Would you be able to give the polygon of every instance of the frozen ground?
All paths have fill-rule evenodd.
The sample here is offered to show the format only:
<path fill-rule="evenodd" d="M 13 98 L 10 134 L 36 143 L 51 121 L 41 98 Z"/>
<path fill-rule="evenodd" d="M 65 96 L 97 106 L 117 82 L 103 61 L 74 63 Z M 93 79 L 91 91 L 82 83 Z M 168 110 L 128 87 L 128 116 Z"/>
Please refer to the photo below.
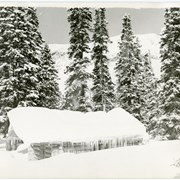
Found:
<path fill-rule="evenodd" d="M 180 158 L 180 141 L 173 141 L 151 142 L 146 145 L 136 146 L 121 147 L 121 148 L 98 151 L 88 153 L 76 154 L 62 154 L 55 156 L 51 158 L 38 161 L 27 161 L 27 152 L 23 144 L 24 148 L 20 147 L 19 153 L 17 152 L 9 152 L 5 151 L 5 144 L 0 141 L 0 178 L 180 178 L 180 167 L 176 167 L 172 165 L 176 160 Z"/>

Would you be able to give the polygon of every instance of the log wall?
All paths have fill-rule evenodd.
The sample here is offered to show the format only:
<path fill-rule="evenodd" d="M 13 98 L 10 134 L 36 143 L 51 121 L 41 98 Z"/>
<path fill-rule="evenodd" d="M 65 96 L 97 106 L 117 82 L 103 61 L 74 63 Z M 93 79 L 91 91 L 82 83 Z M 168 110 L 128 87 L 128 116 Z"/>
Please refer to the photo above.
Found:
<path fill-rule="evenodd" d="M 126 146 L 139 145 L 139 143 L 141 143 L 143 139 L 137 136 L 128 136 L 130 137 L 125 136 L 123 137 L 110 137 L 106 139 L 97 140 L 93 141 L 73 142 L 68 141 L 64 142 L 49 142 L 35 143 L 31 144 L 28 150 L 29 161 L 30 160 L 38 160 L 51 157 L 62 153 L 75 153 L 75 154 L 88 152 L 100 150 L 108 149 Z"/>

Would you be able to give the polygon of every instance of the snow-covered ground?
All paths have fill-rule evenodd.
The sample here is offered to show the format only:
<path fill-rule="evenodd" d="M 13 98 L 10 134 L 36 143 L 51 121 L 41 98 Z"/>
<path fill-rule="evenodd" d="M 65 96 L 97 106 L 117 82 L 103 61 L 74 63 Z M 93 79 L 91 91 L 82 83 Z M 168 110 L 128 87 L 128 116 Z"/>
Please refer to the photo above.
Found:
<path fill-rule="evenodd" d="M 118 148 L 76 154 L 72 153 L 63 153 L 50 158 L 37 161 L 28 161 L 28 150 L 29 142 L 25 140 L 25 144 L 19 146 L 18 151 L 5 151 L 5 141 L 0 140 L 0 178 L 180 178 L 180 167 L 176 167 L 175 165 L 180 158 L 180 140 L 168 141 L 154 141 L 146 142 L 146 144 L 137 146 L 126 146 Z M 41 122 L 44 121 L 43 126 L 45 126 L 48 121 L 48 128 L 56 126 L 56 122 L 53 126 L 53 113 L 59 119 L 62 114 L 55 112 L 55 110 L 51 110 L 47 111 L 47 109 L 37 108 L 33 109 L 29 107 L 24 109 L 28 111 L 24 111 L 22 107 L 10 111 L 10 121 L 12 120 L 11 117 L 15 117 L 14 122 L 16 125 L 21 124 L 21 128 L 16 132 L 20 132 L 32 141 L 46 137 L 52 138 L 52 135 L 42 133 L 43 128 Z M 116 108 L 108 113 L 104 112 L 80 116 L 80 113 L 78 116 L 78 123 L 75 119 L 69 118 L 76 122 L 73 123 L 79 125 L 75 128 L 81 128 L 82 122 L 84 126 L 86 121 L 89 127 L 91 121 L 88 121 L 88 115 L 93 122 L 91 128 L 95 127 L 94 124 L 98 124 L 97 122 L 103 120 L 104 124 L 101 125 L 105 127 L 108 125 L 110 132 L 114 129 L 109 125 L 119 122 L 122 122 L 118 125 L 121 130 L 128 127 L 123 125 L 124 121 L 120 121 L 120 113 L 124 117 L 128 117 L 127 121 L 133 121 L 136 122 L 133 126 L 137 125 L 138 132 L 144 132 L 143 128 L 123 110 Z M 59 120 L 62 124 L 66 121 L 71 123 L 73 122 L 66 118 L 65 120 Z M 114 121 L 110 124 L 106 124 L 108 120 L 108 116 Z M 66 126 L 65 130 L 69 133 L 64 132 L 69 138 L 71 131 L 67 131 L 68 128 Z M 41 130 L 36 131 L 36 127 L 38 123 L 42 128 Z M 66 115 L 76 117 L 68 111 Z M 33 122 L 31 121 L 37 118 L 41 120 Z M 130 122 L 128 123 L 130 129 L 132 128 Z M 99 119 L 92 119 L 93 116 Z M 59 128 L 63 131 L 63 126 Z M 114 118 L 110 117 L 117 114 Z M 30 118 L 34 115 L 36 118 Z M 28 126 L 32 123 L 32 127 Z M 29 132 L 25 135 L 25 131 Z M 58 132 L 54 137 L 60 133 Z M 78 134 L 73 136 L 79 136 Z M 48 112 L 52 111 L 52 113 Z M 103 118 L 107 117 L 107 119 Z"/>
<path fill-rule="evenodd" d="M 27 148 L 32 141 L 42 137 L 46 137 L 52 138 L 51 132 L 55 132 L 49 126 L 55 127 L 56 124 L 50 124 L 44 127 L 49 127 L 45 130 L 49 131 L 52 130 L 49 134 L 41 134 L 41 130 L 38 129 L 37 134 L 35 134 L 35 128 L 38 124 L 35 121 L 31 128 L 27 126 L 27 113 L 24 118 L 22 118 L 24 125 L 21 121 L 21 128 L 27 128 L 27 137 L 31 138 L 28 143 L 20 146 L 17 151 L 12 151 L 10 152 L 5 150 L 5 141 L 0 140 L 0 178 L 180 178 L 180 168 L 173 165 L 180 157 L 180 141 L 151 141 L 144 145 L 123 147 L 112 149 L 91 152 L 78 154 L 68 153 L 60 154 L 60 155 L 38 161 L 28 161 L 28 157 Z M 154 34 L 147 34 L 145 35 L 138 35 L 142 48 L 142 52 L 146 53 L 150 52 L 152 60 L 152 65 L 157 78 L 160 74 L 159 47 L 159 36 Z M 65 85 L 64 84 L 68 76 L 64 72 L 69 62 L 67 53 L 68 45 L 57 45 L 50 45 L 51 51 L 56 62 L 56 66 L 60 77 L 59 84 L 61 92 L 64 92 Z M 115 81 L 114 67 L 115 63 L 114 59 L 118 51 L 118 43 L 120 36 L 110 38 L 112 42 L 109 46 L 109 57 L 112 59 L 109 65 L 111 76 L 112 74 L 113 81 Z M 118 131 L 119 123 L 117 129 L 112 127 L 106 122 L 104 124 L 115 133 L 114 129 Z M 44 124 L 46 119 L 50 120 L 53 118 L 49 116 L 42 118 Z M 85 132 L 81 131 L 76 134 L 77 136 L 80 132 L 80 137 L 84 132 L 89 137 L 88 131 Z M 93 129 L 94 125 L 89 122 L 89 126 Z M 88 69 L 88 70 L 92 70 L 92 63 Z M 99 132 L 97 127 L 97 136 Z M 113 118 L 115 122 L 117 118 Z M 22 129 L 18 131 L 22 133 Z M 31 136 L 34 132 L 35 136 Z M 100 122 L 101 119 L 97 118 Z M 73 122 L 69 123 L 73 125 Z M 106 132 L 107 134 L 111 132 Z"/>
<path fill-rule="evenodd" d="M 141 47 L 142 54 L 150 53 L 151 63 L 152 61 L 152 67 L 154 71 L 156 77 L 159 78 L 160 76 L 160 67 L 161 65 L 159 57 L 160 55 L 160 46 L 159 42 L 160 40 L 160 36 L 156 34 L 142 34 L 138 35 L 135 35 L 138 37 Z M 49 46 L 54 59 L 56 63 L 56 67 L 58 71 L 59 79 L 60 77 L 59 83 L 59 87 L 61 92 L 63 93 L 65 89 L 65 83 L 67 79 L 68 75 L 64 73 L 66 70 L 66 66 L 68 66 L 70 61 L 69 61 L 67 52 L 68 50 L 69 44 L 50 44 Z M 120 34 L 119 36 L 115 36 L 110 38 L 112 43 L 111 42 L 108 46 L 108 51 L 109 49 L 108 57 L 111 59 L 109 63 L 109 67 L 111 76 L 114 83 L 116 82 L 116 79 L 114 69 L 116 62 L 115 58 L 117 54 L 119 51 L 119 47 L 118 43 L 120 39 Z M 87 69 L 88 72 L 92 72 L 93 67 L 93 63 L 91 63 Z M 90 45 L 91 49 L 92 47 L 92 42 Z M 91 82 L 89 82 L 90 87 L 91 86 Z"/>
<path fill-rule="evenodd" d="M 176 162 L 180 157 L 180 141 L 178 140 L 176 141 L 171 141 L 151 142 L 145 145 L 124 147 L 113 149 L 104 150 L 91 152 L 87 153 L 77 154 L 72 154 L 68 153 L 55 156 L 51 158 L 38 161 L 27 161 L 27 154 L 26 147 L 24 144 L 24 149 L 20 146 L 18 151 L 10 152 L 5 151 L 4 147 L 5 145 L 0 140 L 0 178 L 180 178 L 180 167 L 173 166 L 174 162 Z"/>

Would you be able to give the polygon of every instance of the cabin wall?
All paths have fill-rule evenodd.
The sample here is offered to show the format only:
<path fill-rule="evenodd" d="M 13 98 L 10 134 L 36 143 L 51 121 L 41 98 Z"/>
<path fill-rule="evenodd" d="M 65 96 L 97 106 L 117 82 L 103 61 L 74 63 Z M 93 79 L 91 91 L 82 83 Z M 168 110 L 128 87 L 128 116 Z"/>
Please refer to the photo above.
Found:
<path fill-rule="evenodd" d="M 71 141 L 63 142 L 49 142 L 35 143 L 31 144 L 28 150 L 28 159 L 31 160 L 38 160 L 51 157 L 63 153 L 75 153 L 75 154 L 88 152 L 100 150 L 115 148 L 126 146 L 139 145 L 142 141 L 143 139 L 137 136 L 133 136 L 129 137 L 123 136 L 125 137 L 112 137 L 105 139 L 91 141 L 85 142 L 69 142 Z"/>

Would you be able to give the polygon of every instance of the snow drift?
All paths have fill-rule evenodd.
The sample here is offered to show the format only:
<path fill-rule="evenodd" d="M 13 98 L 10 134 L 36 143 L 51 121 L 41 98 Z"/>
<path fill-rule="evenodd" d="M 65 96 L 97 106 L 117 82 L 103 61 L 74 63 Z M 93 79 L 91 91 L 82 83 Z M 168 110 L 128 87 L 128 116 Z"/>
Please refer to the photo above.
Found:
<path fill-rule="evenodd" d="M 180 178 L 180 168 L 173 165 L 180 157 L 180 140 L 175 140 L 173 141 L 151 141 L 147 144 L 142 146 L 128 146 L 121 148 L 108 149 L 104 151 L 95 151 L 88 153 L 82 153 L 78 154 L 66 153 L 39 161 L 28 161 L 26 150 L 25 149 L 29 146 L 23 145 L 19 146 L 18 151 L 9 151 L 11 152 L 5 150 L 5 143 L 1 144 L 0 141 L 0 178 L 7 179 L 48 179 L 46 178 L 55 179 L 64 179 L 68 178 L 79 179 L 83 178 L 84 179 L 103 179 L 108 179 L 106 178 L 115 179 L 137 179 L 135 178 L 142 179 L 165 179 L 169 179 Z"/>
<path fill-rule="evenodd" d="M 44 142 L 53 141 L 85 141 L 94 140 L 100 138 L 102 139 L 105 138 L 117 136 L 119 137 L 124 136 L 139 136 L 143 138 L 147 138 L 147 134 L 144 125 L 131 115 L 127 112 L 121 108 L 116 108 L 108 112 L 90 112 L 86 113 L 64 110 L 51 110 L 46 108 L 34 107 L 22 107 L 11 110 L 8 114 L 9 118 L 12 126 L 19 137 L 26 143 Z"/>

